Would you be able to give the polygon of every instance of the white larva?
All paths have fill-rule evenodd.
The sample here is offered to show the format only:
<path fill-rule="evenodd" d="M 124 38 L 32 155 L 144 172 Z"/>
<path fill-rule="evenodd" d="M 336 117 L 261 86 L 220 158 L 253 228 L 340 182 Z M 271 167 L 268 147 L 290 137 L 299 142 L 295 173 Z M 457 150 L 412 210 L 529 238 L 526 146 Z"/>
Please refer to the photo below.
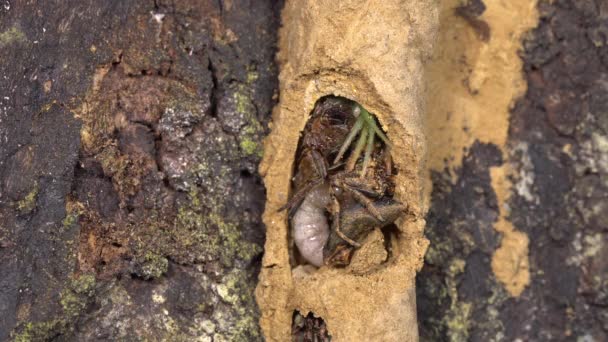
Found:
<path fill-rule="evenodd" d="M 310 191 L 305 198 L 297 210 L 292 219 L 292 232 L 295 243 L 300 253 L 304 259 L 314 266 L 319 267 L 323 264 L 323 249 L 329 236 L 329 226 L 327 218 L 325 214 L 325 209 L 330 201 L 330 197 L 327 185 L 321 185 Z"/>

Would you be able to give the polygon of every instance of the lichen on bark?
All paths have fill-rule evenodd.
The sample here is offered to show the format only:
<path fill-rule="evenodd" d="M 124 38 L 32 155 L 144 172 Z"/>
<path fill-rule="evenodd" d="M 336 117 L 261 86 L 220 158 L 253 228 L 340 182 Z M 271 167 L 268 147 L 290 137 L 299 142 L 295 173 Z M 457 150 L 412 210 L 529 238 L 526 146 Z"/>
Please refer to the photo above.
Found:
<path fill-rule="evenodd" d="M 3 78 L 0 83 L 3 89 L 11 89 L 0 105 L 0 161 L 0 215 L 2 219 L 0 246 L 1 270 L 0 313 L 7 318 L 0 324 L 0 339 L 41 340 L 52 338 L 67 340 L 149 339 L 154 340 L 260 340 L 257 308 L 253 295 L 264 235 L 261 219 L 264 191 L 256 169 L 262 153 L 261 140 L 266 131 L 276 86 L 274 59 L 279 2 L 190 1 L 176 3 L 127 1 L 117 3 L 70 1 L 57 4 L 33 4 L 17 1 L 0 9 L 0 43 L 21 48 L 1 51 Z M 76 281 L 92 280 L 86 291 Z M 14 111 L 23 112 L 17 120 Z"/>

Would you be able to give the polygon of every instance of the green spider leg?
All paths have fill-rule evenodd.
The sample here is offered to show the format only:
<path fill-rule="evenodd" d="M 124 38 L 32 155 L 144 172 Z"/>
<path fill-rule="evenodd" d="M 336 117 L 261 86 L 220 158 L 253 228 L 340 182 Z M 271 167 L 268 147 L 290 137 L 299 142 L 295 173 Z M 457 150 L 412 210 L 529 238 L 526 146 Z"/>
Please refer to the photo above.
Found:
<path fill-rule="evenodd" d="M 346 151 L 356 136 L 362 128 L 366 122 L 365 121 L 365 120 L 360 117 L 359 117 L 352 128 L 340 149 L 338 154 L 335 159 L 333 163 L 334 165 L 339 161 L 340 161 Z"/>
<path fill-rule="evenodd" d="M 354 150 L 348 160 L 345 169 L 349 172 L 353 170 L 360 155 L 365 145 L 365 143 L 367 139 L 368 131 L 367 129 L 363 129 L 360 135 Z"/>
<path fill-rule="evenodd" d="M 373 129 L 369 129 L 369 135 L 366 146 L 364 159 L 363 162 L 363 166 L 361 172 L 361 177 L 362 179 L 365 175 L 371 159 L 371 155 L 373 150 L 374 144 L 374 138 L 375 134 Z"/>
<path fill-rule="evenodd" d="M 360 114 L 366 122 L 367 124 L 368 129 L 372 129 L 383 141 L 388 147 L 392 146 L 388 138 L 377 125 L 373 117 L 367 110 L 362 107 L 360 107 L 361 114 Z"/>
<path fill-rule="evenodd" d="M 359 115 L 353 127 L 341 147 L 333 163 L 335 165 L 341 160 L 345 153 L 351 145 L 358 134 L 359 138 L 352 153 L 347 162 L 346 167 L 346 171 L 352 171 L 356 163 L 362 155 L 364 146 L 365 146 L 365 151 L 362 170 L 360 176 L 364 177 L 370 162 L 375 141 L 375 136 L 377 136 L 386 144 L 387 148 L 391 148 L 391 144 L 386 136 L 378 126 L 373 117 L 365 108 L 357 104 L 354 110 L 359 112 Z"/>

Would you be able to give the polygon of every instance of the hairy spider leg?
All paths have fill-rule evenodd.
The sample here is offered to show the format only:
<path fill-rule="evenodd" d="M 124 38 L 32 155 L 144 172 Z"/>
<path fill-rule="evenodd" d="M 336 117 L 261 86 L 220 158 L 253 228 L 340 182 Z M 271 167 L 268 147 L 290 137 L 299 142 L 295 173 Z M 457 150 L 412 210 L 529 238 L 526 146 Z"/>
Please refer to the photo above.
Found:
<path fill-rule="evenodd" d="M 382 131 L 378 126 L 375 121 L 371 114 L 365 109 L 363 107 L 359 107 L 361 108 L 361 115 L 360 115 L 367 123 L 368 127 L 372 128 L 374 130 L 375 134 L 379 136 L 388 147 L 391 147 L 392 145 L 388 139 L 388 138 Z"/>
<path fill-rule="evenodd" d="M 365 120 L 361 117 L 359 117 L 355 123 L 353 127 L 346 138 L 339 151 L 333 163 L 334 164 L 335 164 L 339 161 L 340 161 L 344 154 L 347 150 L 354 139 L 362 128 L 365 122 Z"/>
<path fill-rule="evenodd" d="M 382 196 L 385 190 L 385 185 L 380 192 L 376 190 L 375 191 L 374 187 L 362 181 L 358 178 L 345 178 L 340 181 L 358 191 L 366 195 L 378 198 Z"/>
<path fill-rule="evenodd" d="M 308 193 L 316 187 L 324 183 L 324 179 L 320 178 L 316 178 L 307 184 L 301 189 L 293 195 L 291 199 L 285 204 L 278 209 L 279 212 L 289 208 L 289 214 L 291 217 L 294 213 L 295 209 L 297 209 Z"/>
<path fill-rule="evenodd" d="M 381 222 L 385 221 L 383 217 L 372 201 L 355 188 L 350 186 L 346 184 L 343 184 L 343 188 L 351 194 L 355 200 L 361 204 L 375 217 Z"/>
<path fill-rule="evenodd" d="M 334 217 L 332 226 L 333 225 L 334 226 L 336 234 L 342 239 L 349 244 L 356 248 L 362 247 L 361 246 L 361 244 L 353 240 L 347 236 L 341 231 L 340 216 L 340 206 L 339 202 L 335 196 L 334 195 L 332 201 L 333 207 Z"/>
<path fill-rule="evenodd" d="M 368 127 L 365 128 L 367 128 L 369 132 L 369 136 L 367 142 L 364 159 L 363 161 L 363 165 L 360 176 L 362 178 L 364 178 L 368 167 L 371 160 L 371 155 L 373 150 L 374 144 L 374 130 Z"/>
<path fill-rule="evenodd" d="M 313 161 L 313 165 L 317 174 L 319 178 L 324 179 L 326 178 L 327 174 L 327 164 L 323 156 L 316 150 L 311 150 L 310 153 L 311 157 Z"/>
<path fill-rule="evenodd" d="M 353 170 L 360 155 L 365 145 L 368 129 L 363 129 L 365 130 L 362 130 L 356 146 L 354 151 L 352 153 L 348 160 L 345 168 L 348 172 Z"/>

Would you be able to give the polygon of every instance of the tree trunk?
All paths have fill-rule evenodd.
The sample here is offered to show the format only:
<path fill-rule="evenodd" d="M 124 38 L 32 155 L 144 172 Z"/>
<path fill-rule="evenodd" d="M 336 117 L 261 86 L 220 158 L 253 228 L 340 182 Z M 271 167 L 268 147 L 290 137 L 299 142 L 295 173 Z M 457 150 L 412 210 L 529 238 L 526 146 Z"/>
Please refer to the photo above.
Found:
<path fill-rule="evenodd" d="M 262 140 L 269 132 L 270 114 L 280 92 L 275 58 L 282 1 L 180 0 L 42 1 L 0 0 L 0 341 L 111 341 L 115 340 L 218 341 L 263 341 L 259 320 L 261 314 L 254 297 L 266 234 L 262 218 L 266 192 L 257 168 L 263 154 Z M 422 341 L 608 341 L 608 200 L 608 6 L 605 0 L 515 0 L 504 2 L 446 0 L 441 2 L 439 40 L 423 60 L 428 91 L 409 95 L 426 96 L 428 160 L 427 203 L 419 206 L 421 216 L 427 207 L 425 234 L 430 244 L 416 282 L 419 336 Z M 304 313 L 293 323 L 298 336 L 332 335 L 332 326 Z M 362 325 L 374 318 L 361 316 Z"/>
<path fill-rule="evenodd" d="M 262 155 L 261 142 L 266 132 L 277 84 L 274 60 L 280 5 L 271 1 L 56 1 L 34 2 L 10 0 L 0 2 L 0 176 L 0 340 L 163 340 L 180 341 L 261 340 L 254 294 L 265 231 L 260 219 L 264 206 L 264 188 L 255 169 Z"/>

